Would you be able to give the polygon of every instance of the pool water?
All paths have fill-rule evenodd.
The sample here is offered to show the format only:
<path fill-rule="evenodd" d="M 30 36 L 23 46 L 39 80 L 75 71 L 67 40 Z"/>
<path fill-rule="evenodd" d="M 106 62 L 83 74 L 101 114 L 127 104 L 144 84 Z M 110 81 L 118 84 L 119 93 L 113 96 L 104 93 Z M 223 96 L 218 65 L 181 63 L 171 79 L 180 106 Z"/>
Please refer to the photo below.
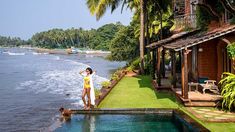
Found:
<path fill-rule="evenodd" d="M 118 131 L 129 131 L 140 132 L 145 131 L 152 132 L 156 131 L 161 132 L 191 132 L 197 131 L 197 130 L 189 125 L 178 117 L 171 114 L 170 115 L 148 114 L 134 114 L 136 115 L 131 114 L 127 115 L 127 114 L 120 115 L 114 114 L 78 114 L 79 115 L 74 115 L 71 120 L 64 123 L 60 127 L 55 130 L 55 132 L 89 132 Z"/>

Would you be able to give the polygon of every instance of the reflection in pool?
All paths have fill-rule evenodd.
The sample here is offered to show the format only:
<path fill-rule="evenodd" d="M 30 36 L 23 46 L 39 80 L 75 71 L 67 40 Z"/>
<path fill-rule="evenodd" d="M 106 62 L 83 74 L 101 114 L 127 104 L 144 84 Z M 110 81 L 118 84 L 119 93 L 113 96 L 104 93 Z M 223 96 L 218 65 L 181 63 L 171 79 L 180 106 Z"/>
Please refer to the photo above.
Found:
<path fill-rule="evenodd" d="M 73 116 L 73 118 L 69 121 L 65 123 L 60 127 L 55 130 L 57 132 L 76 132 L 80 131 L 85 132 L 93 132 L 114 131 L 138 131 L 136 132 L 141 131 L 139 132 L 146 131 L 152 131 L 173 132 L 194 132 L 201 131 L 200 129 L 196 128 L 185 121 L 178 115 L 174 114 L 78 114 Z"/>

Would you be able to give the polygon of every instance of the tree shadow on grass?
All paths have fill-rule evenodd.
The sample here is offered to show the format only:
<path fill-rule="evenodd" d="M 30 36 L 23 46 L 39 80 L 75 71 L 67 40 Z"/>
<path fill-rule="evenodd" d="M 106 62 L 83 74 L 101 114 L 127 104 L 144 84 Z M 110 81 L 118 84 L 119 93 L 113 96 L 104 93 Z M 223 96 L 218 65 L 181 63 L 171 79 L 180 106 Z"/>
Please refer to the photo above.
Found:
<path fill-rule="evenodd" d="M 170 99 L 172 102 L 177 103 L 175 95 L 171 94 L 173 93 L 167 92 L 159 92 L 154 89 L 152 85 L 151 78 L 150 76 L 137 76 L 135 77 L 139 79 L 138 80 L 139 88 L 148 88 L 152 90 L 153 90 L 153 93 L 154 91 L 156 97 L 158 100 L 165 99 Z"/>

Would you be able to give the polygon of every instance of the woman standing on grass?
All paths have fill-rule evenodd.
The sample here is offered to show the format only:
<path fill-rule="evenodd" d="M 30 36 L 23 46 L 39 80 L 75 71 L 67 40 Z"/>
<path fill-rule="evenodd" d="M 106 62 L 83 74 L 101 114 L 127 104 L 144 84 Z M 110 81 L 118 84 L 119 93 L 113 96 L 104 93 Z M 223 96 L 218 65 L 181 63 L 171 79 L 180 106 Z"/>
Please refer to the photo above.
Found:
<path fill-rule="evenodd" d="M 94 88 L 93 84 L 92 77 L 93 76 L 95 72 L 93 73 L 92 69 L 89 67 L 87 68 L 86 69 L 86 70 L 80 72 L 80 74 L 84 77 L 83 82 L 83 87 L 82 98 L 84 105 L 84 109 L 89 110 L 90 110 L 91 106 L 91 105 L 95 105 L 95 97 Z M 86 103 L 86 99 L 85 97 L 87 96 L 88 101 Z M 85 75 L 82 73 L 86 73 Z"/>

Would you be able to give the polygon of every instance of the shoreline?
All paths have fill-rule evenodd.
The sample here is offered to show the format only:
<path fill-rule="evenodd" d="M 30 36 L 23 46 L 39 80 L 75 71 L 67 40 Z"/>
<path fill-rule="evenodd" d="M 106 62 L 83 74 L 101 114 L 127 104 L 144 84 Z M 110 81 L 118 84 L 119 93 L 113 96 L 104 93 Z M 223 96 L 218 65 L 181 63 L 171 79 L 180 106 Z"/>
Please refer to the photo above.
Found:
<path fill-rule="evenodd" d="M 69 55 L 82 55 L 80 54 L 85 55 L 98 56 L 105 57 L 111 53 L 107 52 L 106 52 L 98 50 L 88 50 L 82 51 L 75 53 L 69 53 L 68 49 L 51 49 L 39 48 L 35 47 L 37 48 L 30 48 L 32 49 L 39 53 L 45 53 L 54 54 Z"/>
<path fill-rule="evenodd" d="M 20 46 L 18 47 L 0 47 L 1 48 L 20 48 L 34 50 L 38 53 L 42 53 L 55 54 L 66 55 L 70 55 L 72 54 L 77 55 L 81 54 L 88 55 L 101 56 L 105 57 L 111 53 L 110 51 L 94 50 L 78 50 L 78 52 L 76 53 L 69 53 L 71 52 L 67 49 L 53 49 L 41 48 L 37 47 L 25 46 Z"/>

